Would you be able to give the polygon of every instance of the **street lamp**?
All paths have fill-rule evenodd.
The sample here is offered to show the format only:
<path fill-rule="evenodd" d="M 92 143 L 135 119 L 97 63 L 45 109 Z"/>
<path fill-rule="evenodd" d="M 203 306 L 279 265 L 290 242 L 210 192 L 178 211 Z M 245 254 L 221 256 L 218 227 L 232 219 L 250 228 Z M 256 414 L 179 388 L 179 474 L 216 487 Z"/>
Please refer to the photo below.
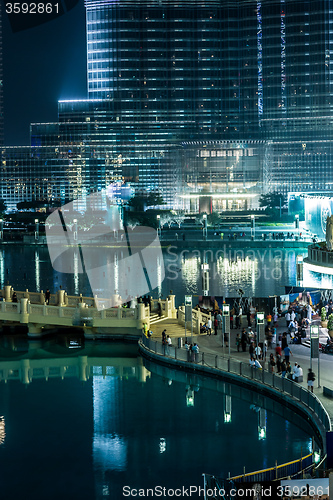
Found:
<path fill-rule="evenodd" d="M 35 219 L 35 240 L 38 241 L 39 239 L 39 220 L 37 219 Z"/>
<path fill-rule="evenodd" d="M 297 282 L 297 286 L 302 286 L 303 280 L 303 256 L 301 255 L 297 255 L 296 258 L 296 272 Z"/>
<path fill-rule="evenodd" d="M 317 324 L 311 324 L 310 327 L 310 340 L 311 344 L 310 355 L 310 368 L 312 371 L 312 358 L 317 358 L 318 360 L 318 388 L 320 388 L 320 367 L 319 346 L 319 325 Z"/>
<path fill-rule="evenodd" d="M 206 239 L 207 239 L 207 214 L 203 214 L 203 220 L 204 224 L 203 231 L 203 238 Z"/>
<path fill-rule="evenodd" d="M 2 241 L 3 237 L 3 219 L 0 219 L 0 238 Z"/>
<path fill-rule="evenodd" d="M 161 232 L 160 219 L 160 215 L 158 214 L 157 214 L 156 218 L 157 216 L 158 226 L 158 234 L 159 238 L 161 236 Z"/>
<path fill-rule="evenodd" d="M 264 321 L 265 315 L 264 317 L 264 312 L 258 312 L 257 315 L 257 345 L 259 345 L 261 334 L 263 335 L 264 333 Z"/>
<path fill-rule="evenodd" d="M 230 357 L 230 308 L 229 304 L 223 304 L 222 307 L 223 330 L 223 347 L 224 345 L 224 335 L 228 333 L 228 353 Z"/>
<path fill-rule="evenodd" d="M 296 234 L 296 238 L 294 239 L 298 239 L 299 233 L 299 214 L 296 214 L 295 217 L 295 224 Z"/>
<path fill-rule="evenodd" d="M 77 239 L 77 219 L 74 219 L 73 222 L 74 226 L 73 227 L 73 236 L 75 242 Z"/>
<path fill-rule="evenodd" d="M 208 296 L 209 292 L 209 264 L 207 263 L 201 265 L 202 273 L 202 284 L 203 294 L 204 296 Z"/>
<path fill-rule="evenodd" d="M 255 238 L 255 215 L 251 215 L 251 240 L 254 240 Z"/>

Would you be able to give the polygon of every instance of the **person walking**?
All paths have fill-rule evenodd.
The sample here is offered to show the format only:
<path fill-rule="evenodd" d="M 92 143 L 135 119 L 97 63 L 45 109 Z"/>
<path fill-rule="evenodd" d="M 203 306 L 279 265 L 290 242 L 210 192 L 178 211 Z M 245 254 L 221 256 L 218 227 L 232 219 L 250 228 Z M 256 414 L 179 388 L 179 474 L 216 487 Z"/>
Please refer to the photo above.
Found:
<path fill-rule="evenodd" d="M 275 359 L 273 353 L 271 353 L 270 356 L 269 364 L 271 373 L 275 372 L 274 371 L 274 368 L 276 364 Z"/>
<path fill-rule="evenodd" d="M 242 351 L 245 352 L 246 352 L 247 338 L 246 332 L 245 329 L 243 329 L 241 337 L 241 341 Z"/>
<path fill-rule="evenodd" d="M 313 392 L 314 383 L 315 379 L 315 375 L 311 368 L 309 368 L 308 371 L 307 380 L 308 390 L 311 390 L 312 394 Z"/>
<path fill-rule="evenodd" d="M 211 336 L 209 335 L 211 335 L 212 327 L 212 321 L 210 316 L 207 322 L 207 335 Z"/>
<path fill-rule="evenodd" d="M 45 301 L 47 305 L 49 305 L 51 294 L 50 290 L 48 288 L 45 293 Z"/>
<path fill-rule="evenodd" d="M 292 356 L 292 353 L 289 347 L 287 345 L 284 349 L 285 361 L 287 364 L 290 360 L 290 353 Z"/>
<path fill-rule="evenodd" d="M 239 333 L 237 333 L 236 339 L 236 343 L 237 351 L 239 352 L 240 347 L 241 343 L 241 338 Z"/>

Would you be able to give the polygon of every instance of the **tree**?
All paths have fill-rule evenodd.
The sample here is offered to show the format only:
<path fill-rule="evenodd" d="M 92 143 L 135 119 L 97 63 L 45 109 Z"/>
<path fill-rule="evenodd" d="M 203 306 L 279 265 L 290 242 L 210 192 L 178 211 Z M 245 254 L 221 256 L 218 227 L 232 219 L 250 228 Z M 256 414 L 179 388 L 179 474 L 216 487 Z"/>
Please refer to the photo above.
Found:
<path fill-rule="evenodd" d="M 269 209 L 274 209 L 279 208 L 285 205 L 286 201 L 286 197 L 282 194 L 277 192 L 271 192 L 273 193 L 269 193 L 261 195 L 259 199 L 259 203 L 260 207 L 265 207 Z"/>
<path fill-rule="evenodd" d="M 209 214 L 207 218 L 208 224 L 211 226 L 217 226 L 221 221 L 221 220 L 218 214 L 215 212 L 216 213 Z"/>
<path fill-rule="evenodd" d="M 146 207 L 153 206 L 161 205 L 165 204 L 165 203 L 162 197 L 159 193 L 145 193 L 141 194 L 136 194 L 128 201 L 127 205 L 132 208 L 136 211 L 144 211 Z"/>
<path fill-rule="evenodd" d="M 0 199 L 0 213 L 5 212 L 7 208 L 7 206 L 4 200 L 2 199 Z"/>

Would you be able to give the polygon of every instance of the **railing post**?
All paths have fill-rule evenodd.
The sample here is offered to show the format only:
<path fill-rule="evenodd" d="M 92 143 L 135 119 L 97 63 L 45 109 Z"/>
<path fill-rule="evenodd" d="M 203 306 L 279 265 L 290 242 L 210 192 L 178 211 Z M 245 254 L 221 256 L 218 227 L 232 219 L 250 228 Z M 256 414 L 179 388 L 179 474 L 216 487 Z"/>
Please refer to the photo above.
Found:
<path fill-rule="evenodd" d="M 204 365 L 204 352 L 202 352 L 202 365 Z"/>
<path fill-rule="evenodd" d="M 239 365 L 239 373 L 241 377 L 242 375 L 242 362 L 240 362 Z"/>
<path fill-rule="evenodd" d="M 177 347 L 175 347 L 175 360 L 177 360 Z"/>
<path fill-rule="evenodd" d="M 228 368 L 228 372 L 230 372 L 230 358 L 228 358 L 228 366 L 227 364 Z"/>
<path fill-rule="evenodd" d="M 216 355 L 215 358 L 215 368 L 218 368 L 218 355 Z"/>
<path fill-rule="evenodd" d="M 277 461 L 275 461 L 275 479 L 277 479 L 278 478 L 278 474 Z"/>

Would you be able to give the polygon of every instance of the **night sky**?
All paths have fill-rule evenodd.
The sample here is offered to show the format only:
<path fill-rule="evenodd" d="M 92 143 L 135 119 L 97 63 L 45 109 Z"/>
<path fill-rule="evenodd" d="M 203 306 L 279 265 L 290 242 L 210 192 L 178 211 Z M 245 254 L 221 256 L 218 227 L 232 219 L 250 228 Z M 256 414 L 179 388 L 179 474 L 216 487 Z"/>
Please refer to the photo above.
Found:
<path fill-rule="evenodd" d="M 84 0 L 80 0 L 79 4 L 61 17 L 34 28 L 12 33 L 8 19 L 3 9 L 2 19 L 3 25 L 3 70 L 4 92 L 5 134 L 5 145 L 30 145 L 29 126 L 31 122 L 52 122 L 57 121 L 57 103 L 58 99 L 87 98 L 86 81 L 86 45 Z"/>

